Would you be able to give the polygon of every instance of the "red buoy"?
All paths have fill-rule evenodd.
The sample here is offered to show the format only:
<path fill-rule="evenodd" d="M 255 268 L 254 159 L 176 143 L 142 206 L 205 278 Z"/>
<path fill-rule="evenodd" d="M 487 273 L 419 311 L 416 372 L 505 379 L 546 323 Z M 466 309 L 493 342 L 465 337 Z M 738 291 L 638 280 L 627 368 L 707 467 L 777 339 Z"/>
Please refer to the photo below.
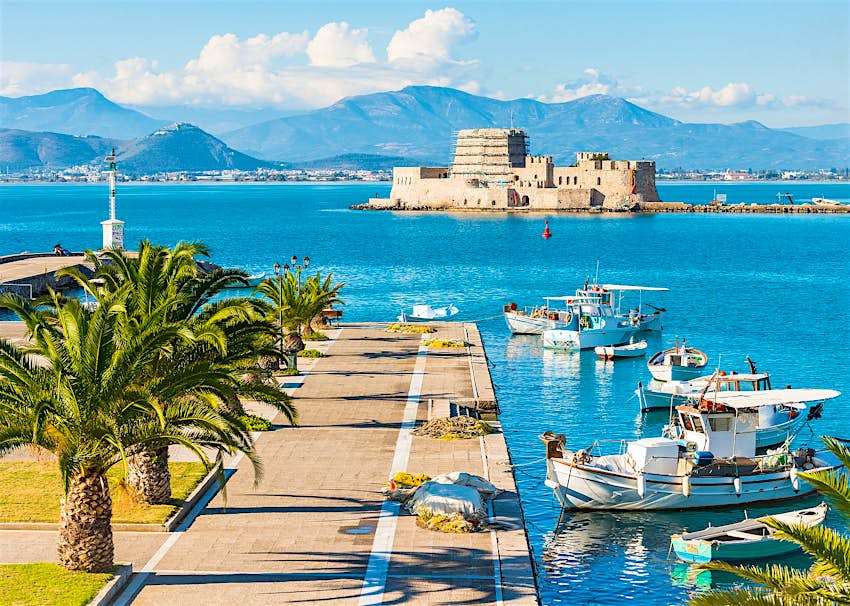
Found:
<path fill-rule="evenodd" d="M 545 222 L 545 228 L 542 234 L 542 239 L 547 239 L 551 237 L 551 234 L 548 223 L 548 218 Z"/>

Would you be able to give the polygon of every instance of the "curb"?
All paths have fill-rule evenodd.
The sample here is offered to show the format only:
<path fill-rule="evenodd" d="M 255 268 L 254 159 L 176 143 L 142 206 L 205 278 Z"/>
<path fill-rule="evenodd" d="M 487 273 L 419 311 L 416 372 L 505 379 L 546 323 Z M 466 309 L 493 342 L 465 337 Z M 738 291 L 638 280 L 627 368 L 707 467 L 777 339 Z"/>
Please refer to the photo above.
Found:
<path fill-rule="evenodd" d="M 117 570 L 115 575 L 86 606 L 108 606 L 113 600 L 124 588 L 128 583 L 132 574 L 132 564 L 128 563 L 117 565 Z"/>

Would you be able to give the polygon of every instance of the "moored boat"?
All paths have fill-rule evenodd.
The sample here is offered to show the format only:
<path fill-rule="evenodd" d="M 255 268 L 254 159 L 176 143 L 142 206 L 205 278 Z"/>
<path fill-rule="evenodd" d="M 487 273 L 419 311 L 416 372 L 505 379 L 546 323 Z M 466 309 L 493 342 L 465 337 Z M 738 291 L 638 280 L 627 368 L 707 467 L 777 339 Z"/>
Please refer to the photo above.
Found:
<path fill-rule="evenodd" d="M 769 373 L 742 373 L 718 371 L 714 373 L 688 380 L 679 380 L 661 381 L 654 378 L 647 384 L 639 383 L 636 392 L 641 411 L 664 409 L 670 409 L 674 406 L 684 404 L 690 399 L 696 397 L 708 391 L 763 391 L 771 388 Z"/>
<path fill-rule="evenodd" d="M 399 322 L 423 321 L 438 320 L 444 320 L 453 316 L 459 313 L 459 309 L 453 305 L 449 305 L 437 308 L 432 308 L 431 305 L 423 304 L 418 305 L 414 305 L 410 314 L 403 310 L 398 317 Z"/>
<path fill-rule="evenodd" d="M 831 452 L 803 448 L 760 456 L 756 454 L 756 425 L 752 416 L 739 414 L 739 410 L 751 407 L 752 402 L 739 401 L 737 393 L 724 401 L 724 405 L 701 409 L 690 405 L 676 407 L 681 431 L 678 438 L 660 437 L 618 441 L 619 451 L 612 454 L 601 454 L 599 439 L 587 450 L 569 451 L 564 448 L 565 437 L 548 432 L 540 437 L 546 445 L 547 484 L 565 508 L 590 509 L 652 510 L 710 508 L 795 498 L 813 492 L 814 488 L 797 475 L 800 471 L 814 469 L 838 469 L 842 464 Z M 825 400 L 839 394 L 831 390 L 809 390 L 822 392 L 809 394 Z"/>
<path fill-rule="evenodd" d="M 800 550 L 800 545 L 790 541 L 779 540 L 774 537 L 775 529 L 767 525 L 764 520 L 769 517 L 790 525 L 799 525 L 810 527 L 820 525 L 824 522 L 827 511 L 827 505 L 823 503 L 815 507 L 782 513 L 720 526 L 710 526 L 702 530 L 671 535 L 672 549 L 681 560 L 692 563 L 705 563 L 713 561 L 725 561 L 730 562 L 763 559 L 780 556 Z"/>
<path fill-rule="evenodd" d="M 603 346 L 595 347 L 594 351 L 599 358 L 606 360 L 611 360 L 623 358 L 630 358 L 639 357 L 645 355 L 647 347 L 647 342 L 643 340 L 633 343 L 621 345 Z"/>
<path fill-rule="evenodd" d="M 677 342 L 674 347 L 655 353 L 647 362 L 647 366 L 654 379 L 661 381 L 680 381 L 696 378 L 703 374 L 709 358 L 703 351 L 687 346 L 683 339 L 681 346 Z"/>

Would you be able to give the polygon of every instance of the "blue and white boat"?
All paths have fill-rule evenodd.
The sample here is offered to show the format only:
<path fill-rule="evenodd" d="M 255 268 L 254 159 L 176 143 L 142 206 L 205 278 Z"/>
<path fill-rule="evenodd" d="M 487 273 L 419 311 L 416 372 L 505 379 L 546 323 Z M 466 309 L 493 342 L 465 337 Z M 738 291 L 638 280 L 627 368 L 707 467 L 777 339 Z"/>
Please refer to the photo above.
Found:
<path fill-rule="evenodd" d="M 681 560 L 691 563 L 707 563 L 713 561 L 737 562 L 778 557 L 801 550 L 800 545 L 794 542 L 779 540 L 774 537 L 775 529 L 763 522 L 767 517 L 791 525 L 811 527 L 820 525 L 824 522 L 827 511 L 827 505 L 822 503 L 815 507 L 751 519 L 746 519 L 736 523 L 719 526 L 711 526 L 699 531 L 679 533 L 671 536 L 672 549 Z"/>
<path fill-rule="evenodd" d="M 566 321 L 557 327 L 546 329 L 543 333 L 543 347 L 548 349 L 565 350 L 577 350 L 628 343 L 634 335 L 642 330 L 639 318 L 637 314 L 624 318 L 616 315 L 610 305 L 581 298 L 567 303 L 568 312 Z"/>

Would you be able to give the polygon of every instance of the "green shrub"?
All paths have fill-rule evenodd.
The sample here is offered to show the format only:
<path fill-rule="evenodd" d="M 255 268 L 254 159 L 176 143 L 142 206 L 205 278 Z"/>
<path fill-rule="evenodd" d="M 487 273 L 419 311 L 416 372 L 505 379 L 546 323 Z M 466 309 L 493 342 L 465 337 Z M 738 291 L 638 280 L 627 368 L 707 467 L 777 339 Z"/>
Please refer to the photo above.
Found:
<path fill-rule="evenodd" d="M 250 431 L 269 431 L 271 428 L 271 422 L 264 418 L 253 414 L 244 414 L 239 416 L 240 420 L 245 424 Z"/>
<path fill-rule="evenodd" d="M 328 339 L 327 335 L 320 331 L 308 331 L 303 335 L 303 339 L 307 341 L 327 341 Z"/>
<path fill-rule="evenodd" d="M 316 359 L 314 358 L 319 358 L 326 357 L 325 354 L 315 349 L 306 349 L 298 352 L 298 357 Z"/>
<path fill-rule="evenodd" d="M 287 368 L 283 370 L 281 374 L 284 376 L 296 376 L 300 375 L 300 373 L 297 368 Z"/>

